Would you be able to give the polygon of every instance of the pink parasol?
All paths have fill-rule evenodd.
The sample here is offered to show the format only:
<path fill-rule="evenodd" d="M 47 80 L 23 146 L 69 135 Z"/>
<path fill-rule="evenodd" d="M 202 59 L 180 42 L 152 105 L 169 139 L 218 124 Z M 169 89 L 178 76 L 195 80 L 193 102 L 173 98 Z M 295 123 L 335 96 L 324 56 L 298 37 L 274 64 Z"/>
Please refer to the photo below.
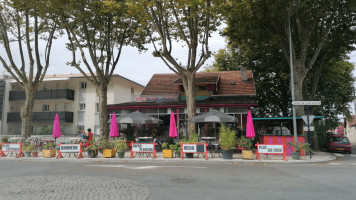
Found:
<path fill-rule="evenodd" d="M 251 138 L 255 137 L 255 133 L 254 128 L 252 117 L 250 110 L 248 111 L 247 120 L 246 133 L 246 137 Z"/>
<path fill-rule="evenodd" d="M 56 138 L 60 137 L 61 135 L 60 122 L 58 114 L 56 113 L 54 121 L 53 130 L 52 135 L 54 139 L 55 137 L 55 144 L 56 142 Z"/>
<path fill-rule="evenodd" d="M 119 136 L 119 132 L 117 122 L 115 113 L 113 113 L 111 121 L 110 132 L 109 136 L 113 137 L 117 137 Z"/>
<path fill-rule="evenodd" d="M 174 138 L 172 137 L 177 137 L 177 130 L 176 123 L 173 111 L 171 112 L 170 121 L 170 126 L 169 133 L 169 137 Z"/>

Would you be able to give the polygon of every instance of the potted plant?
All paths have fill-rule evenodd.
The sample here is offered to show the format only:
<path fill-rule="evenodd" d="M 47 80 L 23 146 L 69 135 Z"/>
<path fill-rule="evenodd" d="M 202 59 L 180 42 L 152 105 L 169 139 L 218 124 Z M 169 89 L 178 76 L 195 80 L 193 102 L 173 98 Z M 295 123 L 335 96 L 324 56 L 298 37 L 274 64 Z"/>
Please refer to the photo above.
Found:
<path fill-rule="evenodd" d="M 298 141 L 297 144 L 290 142 L 286 143 L 290 146 L 288 147 L 294 147 L 295 152 L 292 152 L 292 158 L 295 160 L 299 160 L 300 158 L 300 152 L 303 150 L 307 151 L 312 152 L 311 147 L 310 149 L 310 144 L 306 143 L 303 143 Z"/>
<path fill-rule="evenodd" d="M 181 156 L 180 152 L 181 148 L 179 144 L 178 143 L 176 144 L 170 144 L 169 146 L 171 150 L 172 148 L 173 152 L 174 150 L 175 158 L 180 158 Z"/>
<path fill-rule="evenodd" d="M 240 148 L 242 148 L 241 152 L 243 160 L 244 159 L 253 159 L 252 148 L 252 140 L 249 138 L 242 136 L 241 138 L 237 140 L 237 143 Z"/>
<path fill-rule="evenodd" d="M 115 139 L 114 145 L 115 143 L 115 149 L 117 153 L 119 158 L 124 158 L 125 152 L 125 151 L 128 147 L 128 144 L 127 146 L 126 140 L 122 139 L 124 138 L 120 138 L 116 140 Z"/>
<path fill-rule="evenodd" d="M 31 153 L 35 151 L 36 149 L 36 147 L 32 144 L 26 144 L 28 145 L 24 145 L 22 148 L 23 152 L 24 150 L 25 157 L 31 157 Z"/>
<path fill-rule="evenodd" d="M 115 145 L 108 140 L 106 139 L 101 139 L 100 142 L 100 151 L 102 151 L 103 156 L 106 158 L 110 158 L 115 157 L 115 153 L 116 153 L 114 146 Z"/>
<path fill-rule="evenodd" d="M 173 149 L 171 149 L 169 144 L 168 142 L 164 142 L 163 144 L 162 142 L 162 146 L 163 158 L 173 158 Z"/>
<path fill-rule="evenodd" d="M 90 145 L 85 148 L 86 149 L 88 153 L 88 157 L 91 158 L 96 158 L 98 154 L 98 152 L 100 148 L 100 147 L 95 140 L 94 136 L 93 139 L 93 140 L 88 142 L 89 144 Z"/>
<path fill-rule="evenodd" d="M 43 146 L 43 151 L 42 149 L 43 157 L 47 158 L 51 157 L 55 157 L 56 155 L 56 151 L 55 147 L 56 145 L 52 142 L 50 142 L 44 145 Z"/>
<path fill-rule="evenodd" d="M 223 124 L 222 124 L 220 128 L 219 136 L 220 142 L 220 147 L 222 150 L 222 158 L 225 159 L 232 159 L 233 157 L 233 150 L 235 146 L 236 139 L 235 137 L 235 133 L 231 128 L 227 127 Z"/>

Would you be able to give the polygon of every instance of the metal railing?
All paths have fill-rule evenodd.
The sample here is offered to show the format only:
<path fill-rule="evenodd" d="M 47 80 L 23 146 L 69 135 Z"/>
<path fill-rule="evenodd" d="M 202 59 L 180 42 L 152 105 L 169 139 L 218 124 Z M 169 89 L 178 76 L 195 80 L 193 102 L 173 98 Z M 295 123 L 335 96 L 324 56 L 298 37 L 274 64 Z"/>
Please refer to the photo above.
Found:
<path fill-rule="evenodd" d="M 74 100 L 74 90 L 66 89 L 54 89 L 52 90 L 38 90 L 36 93 L 35 100 Z M 9 91 L 9 101 L 25 101 L 26 97 L 26 95 L 24 91 Z"/>
<path fill-rule="evenodd" d="M 67 122 L 73 122 L 73 117 L 74 113 L 73 112 L 61 111 L 59 112 L 33 112 L 32 115 L 32 121 L 35 122 L 53 122 L 56 114 L 58 113 L 58 114 L 60 121 Z M 9 112 L 7 115 L 7 123 L 20 123 L 22 120 L 20 114 L 20 112 Z"/>

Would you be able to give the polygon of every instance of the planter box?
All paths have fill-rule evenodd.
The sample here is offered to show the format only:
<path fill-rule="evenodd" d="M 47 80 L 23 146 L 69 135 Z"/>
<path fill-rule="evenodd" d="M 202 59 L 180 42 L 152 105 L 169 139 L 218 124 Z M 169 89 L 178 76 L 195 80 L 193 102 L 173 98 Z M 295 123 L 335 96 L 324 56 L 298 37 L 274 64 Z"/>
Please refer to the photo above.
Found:
<path fill-rule="evenodd" d="M 45 158 L 55 157 L 56 155 L 56 149 L 52 149 L 50 150 L 42 150 L 43 156 Z"/>
<path fill-rule="evenodd" d="M 38 157 L 38 152 L 32 152 L 32 155 L 30 156 L 34 157 Z"/>
<path fill-rule="evenodd" d="M 253 157 L 252 150 L 242 150 L 242 158 L 245 159 L 253 159 Z"/>
<path fill-rule="evenodd" d="M 116 154 L 115 149 L 104 149 L 103 152 L 103 157 L 108 158 L 116 157 L 115 156 L 115 152 Z"/>
<path fill-rule="evenodd" d="M 173 150 L 169 149 L 164 149 L 162 150 L 163 154 L 163 158 L 173 158 Z"/>

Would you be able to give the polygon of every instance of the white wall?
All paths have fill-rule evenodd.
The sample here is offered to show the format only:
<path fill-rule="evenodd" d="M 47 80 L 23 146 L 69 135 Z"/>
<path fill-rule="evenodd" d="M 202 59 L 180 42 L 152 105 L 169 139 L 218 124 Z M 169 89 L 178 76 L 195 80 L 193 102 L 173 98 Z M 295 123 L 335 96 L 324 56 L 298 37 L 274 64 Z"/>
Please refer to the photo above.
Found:
<path fill-rule="evenodd" d="M 73 123 L 60 123 L 64 132 L 63 134 L 77 134 L 78 125 L 83 125 L 85 129 L 90 128 L 97 134 L 99 129 L 97 128 L 99 124 L 98 115 L 96 111 L 96 103 L 98 103 L 98 98 L 95 87 L 86 79 L 81 77 L 79 78 L 74 78 L 58 80 L 45 80 L 39 87 L 40 90 L 47 89 L 70 89 L 75 91 L 74 101 L 66 100 L 47 100 L 35 101 L 34 112 L 42 112 L 42 105 L 45 104 L 50 105 L 50 111 L 64 111 L 73 112 Z M 113 76 L 111 81 L 108 86 L 108 104 L 117 104 L 131 101 L 131 87 L 135 87 L 135 95 L 139 95 L 142 91 L 144 87 L 122 78 L 118 76 Z M 24 102 L 8 102 L 9 90 L 23 90 L 14 82 L 7 81 L 5 95 L 3 124 L 1 128 L 1 135 L 16 134 L 20 134 L 21 130 L 21 123 L 7 123 L 7 112 L 20 112 L 20 109 Z M 54 125 L 51 123 L 34 123 L 33 128 L 35 132 L 39 131 L 43 126 L 50 125 Z M 80 96 L 80 82 L 87 82 L 87 88 L 81 91 L 82 93 Z M 85 103 L 86 107 L 85 111 L 79 111 L 79 103 Z"/>

